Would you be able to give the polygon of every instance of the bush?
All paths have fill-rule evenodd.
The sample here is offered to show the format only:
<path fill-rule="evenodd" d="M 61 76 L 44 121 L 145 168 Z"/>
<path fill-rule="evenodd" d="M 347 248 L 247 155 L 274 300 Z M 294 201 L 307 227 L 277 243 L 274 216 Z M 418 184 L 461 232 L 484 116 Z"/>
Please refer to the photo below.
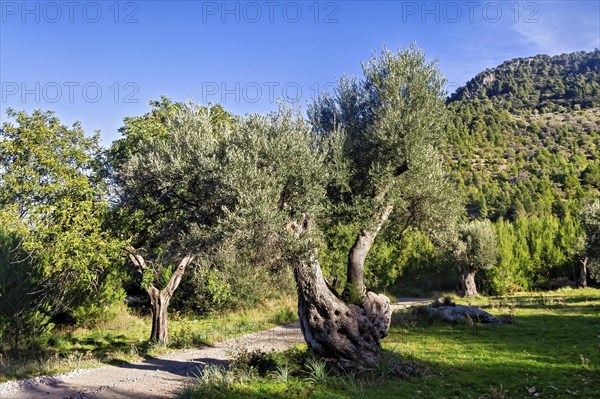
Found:
<path fill-rule="evenodd" d="M 179 287 L 172 300 L 172 307 L 182 312 L 191 312 L 197 314 L 202 314 L 249 308 L 256 306 L 268 299 L 278 297 L 283 293 L 291 293 L 293 289 L 291 271 L 286 268 L 271 270 L 264 265 L 244 263 L 235 258 L 228 258 L 221 256 L 214 259 L 212 264 L 206 267 L 191 271 L 185 274 Z"/>
<path fill-rule="evenodd" d="M 122 311 L 121 307 L 125 299 L 125 292 L 122 286 L 121 278 L 116 274 L 110 274 L 104 280 L 95 295 L 90 296 L 77 306 L 74 309 L 71 314 L 74 318 L 77 325 L 86 327 L 90 327 L 100 323 L 109 321 L 113 319 Z"/>
<path fill-rule="evenodd" d="M 285 307 L 277 312 L 274 316 L 271 321 L 276 324 L 286 324 L 294 321 L 297 320 L 297 314 L 291 308 L 287 307 Z"/>
<path fill-rule="evenodd" d="M 0 347 L 10 346 L 12 350 L 17 350 L 20 346 L 30 347 L 34 344 L 35 340 L 44 333 L 52 329 L 49 315 L 51 309 L 39 298 L 34 293 L 39 291 L 40 280 L 38 273 L 36 260 L 31 254 L 25 253 L 21 246 L 22 238 L 18 233 L 8 231 L 4 226 L 0 226 Z"/>
<path fill-rule="evenodd" d="M 266 352 L 259 349 L 250 350 L 242 347 L 235 349 L 231 356 L 231 360 L 229 364 L 230 371 L 241 372 L 252 370 L 256 371 L 262 375 L 275 370 L 277 364 L 273 356 L 272 352 Z"/>

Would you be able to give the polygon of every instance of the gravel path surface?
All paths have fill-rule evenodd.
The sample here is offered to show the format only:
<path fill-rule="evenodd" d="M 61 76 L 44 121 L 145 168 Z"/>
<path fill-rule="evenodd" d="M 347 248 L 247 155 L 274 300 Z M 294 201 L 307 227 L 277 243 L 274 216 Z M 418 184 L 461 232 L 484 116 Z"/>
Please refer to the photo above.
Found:
<path fill-rule="evenodd" d="M 52 376 L 42 376 L 31 379 L 0 384 L 0 398 L 23 399 L 51 398 L 66 399 L 146 399 L 171 398 L 197 375 L 202 368 L 209 364 L 226 365 L 228 357 L 227 353 L 236 348 L 245 347 L 250 349 L 283 350 L 295 344 L 304 342 L 298 323 L 294 323 L 220 342 L 208 347 L 175 352 L 154 358 L 147 358 L 141 362 L 118 365 L 108 365 L 93 369 L 77 370 L 68 373 Z"/>
<path fill-rule="evenodd" d="M 432 299 L 424 298 L 397 298 L 397 303 L 391 305 L 392 309 L 400 309 L 412 306 L 426 304 L 432 302 Z"/>

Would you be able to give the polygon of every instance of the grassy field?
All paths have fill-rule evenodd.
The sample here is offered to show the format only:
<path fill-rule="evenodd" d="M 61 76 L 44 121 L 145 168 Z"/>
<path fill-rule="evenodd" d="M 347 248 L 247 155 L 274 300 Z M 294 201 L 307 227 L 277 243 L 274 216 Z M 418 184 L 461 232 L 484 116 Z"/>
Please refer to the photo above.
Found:
<path fill-rule="evenodd" d="M 179 315 L 175 313 L 169 313 L 169 331 L 170 343 L 168 347 L 164 347 L 149 345 L 147 341 L 151 330 L 151 320 L 149 316 L 142 317 L 131 314 L 124 308 L 118 310 L 114 318 L 91 329 L 85 328 L 68 328 L 58 329 L 39 340 L 39 348 L 12 354 L 0 353 L 0 382 L 46 374 L 54 374 L 80 368 L 87 368 L 100 365 L 135 361 L 146 355 L 155 355 L 177 349 L 181 349 L 208 344 L 290 322 L 296 319 L 296 299 L 290 298 L 267 302 L 259 309 L 240 311 L 200 318 Z"/>
<path fill-rule="evenodd" d="M 600 398 L 600 290 L 594 289 L 570 290 L 542 293 L 525 293 L 505 298 L 477 298 L 473 303 L 496 315 L 508 315 L 514 317 L 514 324 L 482 325 L 475 328 L 464 325 L 452 326 L 437 322 L 415 321 L 405 315 L 395 314 L 390 334 L 384 341 L 386 357 L 415 362 L 422 370 L 418 375 L 403 379 L 386 376 L 386 363 L 368 377 L 356 378 L 341 374 L 328 373 L 323 364 L 306 366 L 299 371 L 287 357 L 275 362 L 273 372 L 260 374 L 254 370 L 232 373 L 213 369 L 198 378 L 198 384 L 184 393 L 182 398 L 340 398 L 461 398 L 492 399 L 515 398 Z M 455 299 L 461 304 L 466 300 Z"/>

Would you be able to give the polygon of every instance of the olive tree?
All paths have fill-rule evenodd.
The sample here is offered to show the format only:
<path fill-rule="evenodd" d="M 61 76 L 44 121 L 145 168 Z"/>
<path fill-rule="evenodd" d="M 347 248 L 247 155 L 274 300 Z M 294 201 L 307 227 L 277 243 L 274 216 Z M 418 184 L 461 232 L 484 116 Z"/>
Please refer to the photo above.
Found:
<path fill-rule="evenodd" d="M 116 142 L 111 149 L 111 168 L 117 202 L 113 214 L 118 231 L 129 243 L 124 249 L 139 278 L 139 283 L 149 296 L 153 318 L 150 341 L 168 344 L 167 309 L 171 299 L 179 285 L 187 268 L 200 253 L 207 253 L 218 235 L 216 225 L 228 200 L 221 192 L 222 139 L 228 135 L 227 126 L 217 132 L 214 116 L 209 108 L 172 102 L 164 97 L 161 102 L 154 102 L 152 111 L 144 116 L 126 119 L 122 132 L 125 136 Z"/>
<path fill-rule="evenodd" d="M 461 281 L 461 285 L 464 295 L 470 297 L 477 296 L 477 289 L 475 281 L 475 277 L 478 272 L 491 269 L 497 265 L 499 253 L 497 236 L 489 220 L 475 221 L 461 225 L 458 230 L 458 235 L 454 254 L 459 269 Z"/>
<path fill-rule="evenodd" d="M 333 95 L 325 95 L 313 104 L 309 112 L 317 134 L 330 136 L 337 131 L 341 131 L 341 160 L 336 168 L 341 171 L 329 190 L 331 201 L 339 207 L 336 216 L 357 223 L 360 227 L 353 245 L 348 254 L 346 298 L 365 296 L 363 273 L 365 259 L 375 239 L 384 227 L 389 227 L 399 236 L 409 227 L 420 224 L 424 229 L 436 230 L 452 224 L 458 209 L 451 187 L 445 178 L 438 149 L 442 143 L 447 115 L 444 103 L 443 79 L 435 63 L 428 63 L 420 50 L 411 47 L 395 53 L 384 49 L 381 55 L 363 64 L 364 79 L 341 78 Z"/>
<path fill-rule="evenodd" d="M 274 267 L 292 265 L 303 305 L 312 303 L 312 295 L 305 296 L 312 280 L 305 275 L 313 270 L 320 276 L 320 270 L 315 252 L 318 245 L 318 230 L 309 228 L 323 211 L 329 174 L 325 161 L 330 145 L 313 134 L 311 128 L 298 112 L 284 108 L 270 115 L 251 115 L 236 119 L 233 123 L 214 125 L 210 109 L 194 104 L 184 104 L 174 115 L 168 125 L 166 138 L 146 140 L 141 150 L 118 169 L 121 186 L 119 196 L 123 214 L 149 222 L 137 224 L 144 228 L 131 240 L 139 249 L 128 248 L 132 263 L 143 269 L 144 257 L 136 257 L 142 249 L 155 254 L 153 248 L 160 247 L 170 253 L 196 257 L 200 266 L 222 256 L 230 256 L 243 267 L 252 267 L 257 263 L 240 258 L 261 259 L 267 251 Z M 147 290 L 152 290 L 152 284 L 147 284 Z"/>
<path fill-rule="evenodd" d="M 346 285 L 340 298 L 323 282 L 315 267 L 303 276 L 312 291 L 306 298 L 306 314 L 299 312 L 304 334 L 311 347 L 326 355 L 333 355 L 349 365 L 369 365 L 376 361 L 380 340 L 386 336 L 391 315 L 388 299 L 367 291 L 363 278 L 365 261 L 374 241 L 384 228 L 399 236 L 410 227 L 414 226 L 437 235 L 453 224 L 460 210 L 451 186 L 446 179 L 438 150 L 442 142 L 446 118 L 443 87 L 444 81 L 435 63 L 427 62 L 422 51 L 413 47 L 395 52 L 386 50 L 363 65 L 364 79 L 341 78 L 334 93 L 322 96 L 310 107 L 309 114 L 316 135 L 332 140 L 334 153 L 328 160 L 333 173 L 328 189 L 330 218 L 358 226 L 353 245 L 348 249 Z"/>

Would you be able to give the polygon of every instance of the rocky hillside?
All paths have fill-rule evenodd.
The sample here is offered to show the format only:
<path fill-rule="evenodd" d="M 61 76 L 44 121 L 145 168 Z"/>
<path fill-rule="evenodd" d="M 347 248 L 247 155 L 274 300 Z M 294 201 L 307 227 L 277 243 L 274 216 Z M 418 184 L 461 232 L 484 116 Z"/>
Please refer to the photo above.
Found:
<path fill-rule="evenodd" d="M 541 215 L 552 213 L 561 217 L 567 212 L 577 210 L 583 201 L 600 193 L 600 49 L 593 52 L 580 52 L 552 57 L 542 55 L 508 61 L 493 69 L 482 72 L 451 96 L 447 104 L 454 116 L 449 128 L 449 144 L 445 153 L 453 177 L 458 183 L 467 202 L 469 216 L 513 219 L 522 214 Z"/>
<path fill-rule="evenodd" d="M 496 68 L 482 72 L 454 93 L 450 100 L 455 101 L 479 99 L 490 99 L 494 104 L 512 111 L 526 111 L 536 109 L 541 112 L 554 112 L 564 110 L 576 110 L 596 107 L 600 106 L 600 49 L 593 52 L 579 52 L 552 57 L 545 55 L 539 55 L 532 57 L 515 59 L 505 62 Z"/>

